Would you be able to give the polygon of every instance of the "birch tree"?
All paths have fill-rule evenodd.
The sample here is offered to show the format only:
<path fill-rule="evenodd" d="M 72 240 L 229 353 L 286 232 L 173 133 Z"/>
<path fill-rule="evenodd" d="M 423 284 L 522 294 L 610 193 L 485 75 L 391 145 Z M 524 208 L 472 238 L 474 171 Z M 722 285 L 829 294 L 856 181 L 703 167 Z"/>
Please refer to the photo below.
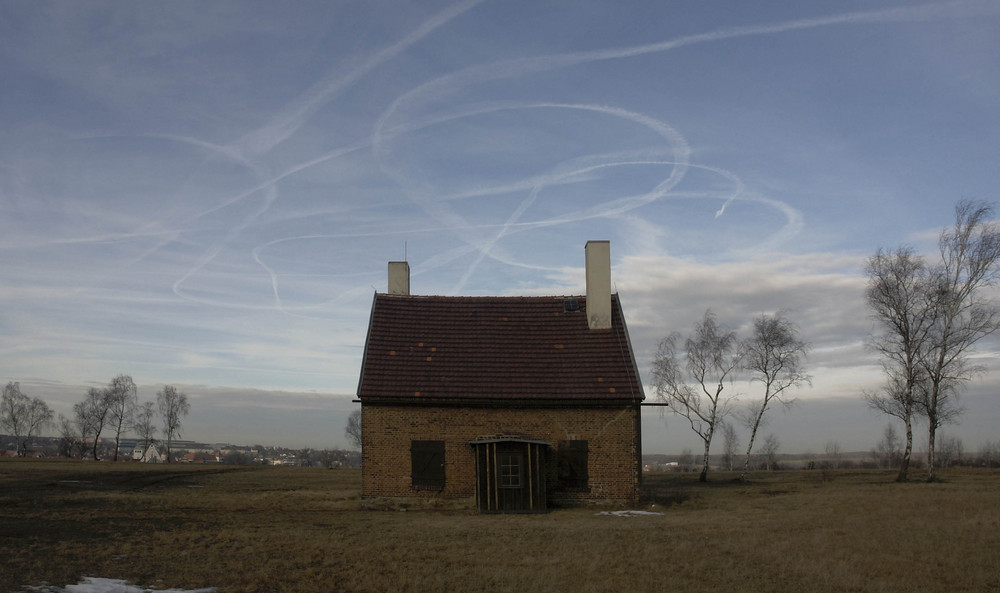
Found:
<path fill-rule="evenodd" d="M 893 423 L 889 422 L 884 429 L 882 438 L 876 445 L 872 452 L 872 456 L 878 466 L 882 468 L 888 468 L 898 462 L 898 458 L 903 454 L 900 447 L 900 441 Z"/>
<path fill-rule="evenodd" d="M 66 416 L 59 414 L 57 426 L 59 434 L 59 452 L 63 457 L 71 458 L 77 455 L 82 457 L 83 451 L 83 444 L 80 438 L 79 428 L 76 422 Z"/>
<path fill-rule="evenodd" d="M 106 404 L 108 409 L 108 422 L 115 435 L 115 448 L 113 458 L 114 462 L 118 460 L 120 444 L 122 434 L 131 429 L 137 402 L 137 387 L 130 375 L 120 374 L 112 379 L 105 391 Z"/>
<path fill-rule="evenodd" d="M 939 240 L 940 264 L 934 271 L 936 316 L 929 344 L 921 361 L 922 368 L 927 375 L 928 386 L 919 403 L 928 421 L 928 482 L 935 479 L 935 444 L 937 429 L 957 414 L 958 409 L 954 402 L 960 387 L 974 376 L 985 371 L 983 367 L 971 364 L 969 358 L 974 347 L 979 341 L 1000 329 L 1000 309 L 984 290 L 996 284 L 1000 254 L 1000 228 L 992 219 L 994 212 L 992 205 L 981 202 L 961 201 L 955 206 L 955 224 L 941 233 Z"/>
<path fill-rule="evenodd" d="M 865 297 L 877 329 L 868 339 L 868 347 L 879 354 L 887 382 L 876 391 L 863 391 L 863 398 L 871 408 L 902 420 L 904 424 L 904 447 L 896 480 L 901 482 L 907 480 L 913 445 L 913 417 L 916 412 L 917 398 L 926 375 L 921 364 L 937 314 L 935 281 L 925 260 L 908 247 L 901 247 L 895 250 L 879 250 L 866 263 L 865 269 L 868 279 Z"/>
<path fill-rule="evenodd" d="M 146 401 L 136 409 L 133 427 L 134 432 L 142 444 L 142 451 L 144 455 L 154 440 L 157 429 L 155 424 L 156 410 L 156 404 L 151 401 Z"/>
<path fill-rule="evenodd" d="M 955 401 L 964 384 L 985 369 L 972 363 L 970 356 L 979 341 L 1000 329 L 1000 309 L 985 290 L 996 285 L 1000 255 L 1000 228 L 992 220 L 993 206 L 982 202 L 961 201 L 955 206 L 955 223 L 939 236 L 939 262 L 933 266 L 906 247 L 890 253 L 880 250 L 868 263 L 869 286 L 865 296 L 880 331 L 870 339 L 870 345 L 881 354 L 887 381 L 882 390 L 864 394 L 870 406 L 883 412 L 903 419 L 906 431 L 904 448 L 898 480 L 906 480 L 912 445 L 912 420 L 914 413 L 926 416 L 928 426 L 928 480 L 935 480 L 935 448 L 937 429 L 958 417 L 961 410 Z"/>
<path fill-rule="evenodd" d="M 98 451 L 101 435 L 106 425 L 109 412 L 108 401 L 105 390 L 94 388 L 89 388 L 83 400 L 74 405 L 74 414 L 84 442 L 89 438 L 93 438 L 92 449 L 92 456 L 95 461 L 99 459 Z"/>
<path fill-rule="evenodd" d="M 839 442 L 840 441 L 832 440 L 825 443 L 825 448 L 826 460 L 833 469 L 838 469 L 843 465 L 842 454 L 842 449 Z"/>
<path fill-rule="evenodd" d="M 724 422 L 721 427 L 723 438 L 723 465 L 728 471 L 732 471 L 738 461 L 738 457 L 739 439 L 736 427 L 730 422 Z"/>
<path fill-rule="evenodd" d="M 21 392 L 19 383 L 11 381 L 5 386 L 0 401 L 0 426 L 9 431 L 15 439 L 15 446 L 16 454 L 22 457 L 26 455 L 29 442 L 34 436 L 38 436 L 45 427 L 51 424 L 53 417 L 53 413 L 46 403 L 38 397 L 32 398 Z"/>
<path fill-rule="evenodd" d="M 797 327 L 782 312 L 771 315 L 761 315 L 755 318 L 753 333 L 743 346 L 744 356 L 743 368 L 747 371 L 752 382 L 759 382 L 763 388 L 762 397 L 751 405 L 745 418 L 749 433 L 748 442 L 741 479 L 745 481 L 750 468 L 751 454 L 759 428 L 763 425 L 766 412 L 773 403 L 780 403 L 787 408 L 795 402 L 789 395 L 790 390 L 811 383 L 811 378 L 804 370 L 805 358 L 809 347 L 807 343 L 799 339 Z"/>
<path fill-rule="evenodd" d="M 714 314 L 708 309 L 701 321 L 697 322 L 692 334 L 683 342 L 684 352 L 679 351 L 680 334 L 675 332 L 662 340 L 654 359 L 652 371 L 657 398 L 670 404 L 672 411 L 687 420 L 691 428 L 703 442 L 702 466 L 699 481 L 707 481 L 711 443 L 716 429 L 721 421 L 729 414 L 737 396 L 724 394 L 726 384 L 731 382 L 741 363 L 742 350 L 734 332 L 721 330 Z"/>
<path fill-rule="evenodd" d="M 345 434 L 351 446 L 361 450 L 363 441 L 362 436 L 362 414 L 361 410 L 353 410 L 349 416 L 345 430 Z"/>
<path fill-rule="evenodd" d="M 777 468 L 777 456 L 780 446 L 780 442 L 777 436 L 772 433 L 767 435 L 764 440 L 761 448 L 760 459 L 760 466 L 766 471 L 771 471 Z"/>
<path fill-rule="evenodd" d="M 187 415 L 191 409 L 186 394 L 177 390 L 174 386 L 167 385 L 157 393 L 157 404 L 163 423 L 163 431 L 166 438 L 166 446 L 167 462 L 171 462 L 171 445 L 174 437 L 179 436 L 182 425 L 182 417 Z"/>

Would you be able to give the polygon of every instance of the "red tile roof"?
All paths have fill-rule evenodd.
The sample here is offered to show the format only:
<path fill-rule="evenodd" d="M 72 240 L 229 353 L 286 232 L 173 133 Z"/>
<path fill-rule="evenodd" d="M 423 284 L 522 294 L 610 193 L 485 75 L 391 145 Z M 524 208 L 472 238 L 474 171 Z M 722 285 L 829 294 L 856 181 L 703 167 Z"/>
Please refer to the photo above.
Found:
<path fill-rule="evenodd" d="M 617 295 L 612 295 L 612 329 L 589 330 L 584 297 L 453 297 L 376 294 L 373 306 L 358 394 L 363 403 L 389 400 L 487 402 L 494 400 L 528 400 L 538 403 L 555 400 L 606 402 L 641 401 L 644 397 Z M 567 312 L 563 303 L 571 298 L 580 304 L 580 311 Z"/>

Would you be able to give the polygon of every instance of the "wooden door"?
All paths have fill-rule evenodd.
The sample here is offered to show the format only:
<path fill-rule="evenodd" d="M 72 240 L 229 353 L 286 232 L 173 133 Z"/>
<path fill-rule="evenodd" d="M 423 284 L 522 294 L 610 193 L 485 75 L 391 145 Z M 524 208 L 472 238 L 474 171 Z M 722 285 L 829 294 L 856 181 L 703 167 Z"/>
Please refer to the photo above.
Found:
<path fill-rule="evenodd" d="M 477 502 L 480 509 L 485 512 L 537 512 L 546 510 L 544 472 L 545 448 L 542 444 L 531 442 L 509 440 L 476 443 Z"/>

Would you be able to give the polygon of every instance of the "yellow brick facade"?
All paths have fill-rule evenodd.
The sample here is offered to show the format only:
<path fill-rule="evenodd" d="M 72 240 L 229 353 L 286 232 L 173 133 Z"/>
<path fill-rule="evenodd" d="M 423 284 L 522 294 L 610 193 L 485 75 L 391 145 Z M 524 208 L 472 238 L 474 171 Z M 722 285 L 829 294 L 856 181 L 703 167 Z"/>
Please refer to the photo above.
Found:
<path fill-rule="evenodd" d="M 640 460 L 639 405 L 633 403 L 607 407 L 556 407 L 506 408 L 411 405 L 363 405 L 362 494 L 365 499 L 412 497 L 471 498 L 475 496 L 476 476 L 474 448 L 468 443 L 473 440 L 508 437 L 548 442 L 546 469 L 547 498 L 552 505 L 569 505 L 587 502 L 634 503 L 637 499 L 641 476 Z M 445 486 L 441 492 L 414 489 L 411 484 L 410 442 L 414 440 L 436 440 L 445 442 Z M 586 491 L 564 492 L 557 489 L 556 449 L 559 441 L 584 440 L 588 442 L 588 487 Z"/>

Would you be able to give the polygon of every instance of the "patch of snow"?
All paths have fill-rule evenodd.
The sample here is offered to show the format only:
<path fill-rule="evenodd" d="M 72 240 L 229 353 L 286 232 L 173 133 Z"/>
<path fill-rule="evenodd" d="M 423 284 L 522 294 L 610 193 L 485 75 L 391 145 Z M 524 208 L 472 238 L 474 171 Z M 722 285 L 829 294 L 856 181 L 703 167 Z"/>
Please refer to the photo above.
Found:
<path fill-rule="evenodd" d="M 23 590 L 38 593 L 215 593 L 216 587 L 191 590 L 169 589 L 154 589 L 130 585 L 123 580 L 89 577 L 84 577 L 81 583 L 68 585 L 64 588 L 55 586 L 26 586 Z"/>
<path fill-rule="evenodd" d="M 602 511 L 595 514 L 597 515 L 626 516 L 660 516 L 664 514 L 661 512 L 648 511 L 638 510 L 620 510 L 616 511 Z"/>

